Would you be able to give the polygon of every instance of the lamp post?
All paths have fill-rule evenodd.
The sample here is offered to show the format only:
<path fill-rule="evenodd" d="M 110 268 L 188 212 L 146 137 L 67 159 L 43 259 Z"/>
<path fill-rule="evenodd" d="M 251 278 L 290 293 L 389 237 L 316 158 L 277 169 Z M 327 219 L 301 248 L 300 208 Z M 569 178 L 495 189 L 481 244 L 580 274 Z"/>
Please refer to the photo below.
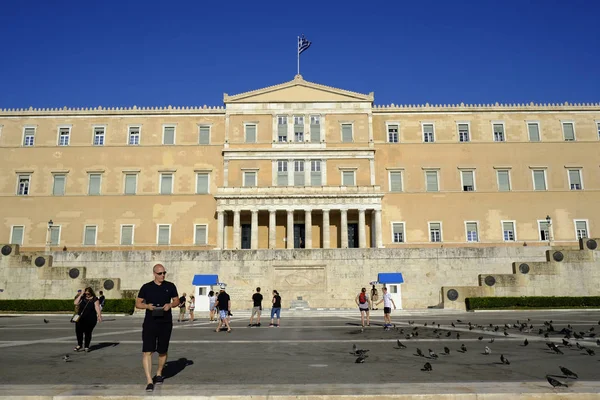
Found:
<path fill-rule="evenodd" d="M 53 221 L 51 218 L 48 222 L 48 229 L 47 244 L 48 250 L 50 250 L 51 242 L 51 234 L 52 234 L 51 230 L 53 226 Z"/>
<path fill-rule="evenodd" d="M 552 240 L 551 236 L 551 232 L 552 220 L 550 216 L 548 215 L 547 214 L 546 221 L 548 225 L 548 236 L 547 234 L 548 245 L 551 245 L 551 240 Z"/>

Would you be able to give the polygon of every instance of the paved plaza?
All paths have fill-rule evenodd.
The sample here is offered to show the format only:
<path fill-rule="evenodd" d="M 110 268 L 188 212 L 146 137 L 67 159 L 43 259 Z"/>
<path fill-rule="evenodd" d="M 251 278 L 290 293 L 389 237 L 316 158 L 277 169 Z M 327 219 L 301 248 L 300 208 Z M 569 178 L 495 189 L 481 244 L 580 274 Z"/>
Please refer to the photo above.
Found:
<path fill-rule="evenodd" d="M 383 329 L 382 311 L 373 311 L 371 326 L 361 330 L 359 314 L 353 311 L 293 312 L 283 310 L 281 328 L 268 328 L 268 319 L 263 319 L 261 327 L 248 328 L 248 312 L 234 312 L 231 333 L 214 331 L 216 326 L 203 317 L 195 322 L 175 323 L 169 353 L 169 361 L 164 372 L 165 384 L 156 388 L 152 396 L 201 395 L 346 395 L 358 394 L 388 395 L 404 393 L 510 393 L 514 392 L 554 393 L 545 378 L 549 374 L 570 387 L 557 389 L 558 393 L 600 393 L 600 349 L 593 334 L 599 330 L 600 311 L 531 311 L 462 313 L 441 311 L 397 312 L 392 316 L 396 327 L 387 331 Z M 105 316 L 105 321 L 96 327 L 90 353 L 75 353 L 74 327 L 67 315 L 25 316 L 0 315 L 0 346 L 1 350 L 0 397 L 7 398 L 29 395 L 67 395 L 72 394 L 145 396 L 145 383 L 141 363 L 141 316 Z M 559 332 L 569 324 L 576 334 L 584 332 L 584 339 L 569 338 L 570 347 L 561 344 L 565 334 Z M 368 350 L 365 363 L 356 363 L 357 356 L 351 354 L 354 346 Z M 567 378 L 558 366 L 566 367 L 578 374 L 579 379 Z M 558 354 L 545 344 L 551 340 L 565 354 Z M 548 331 L 550 320 L 554 330 L 545 338 L 538 330 Z M 431 363 L 432 371 L 422 371 L 426 362 Z M 501 354 L 510 361 L 510 365 L 500 362 Z M 437 358 L 429 356 L 429 348 L 437 354 Z M 72 361 L 66 362 L 62 359 L 67 353 Z M 519 331 L 517 323 L 528 326 Z M 585 348 L 598 353 L 590 356 Z M 398 348 L 398 339 L 406 348 Z M 492 354 L 485 354 L 486 345 Z M 445 355 L 445 346 L 451 351 Z"/>

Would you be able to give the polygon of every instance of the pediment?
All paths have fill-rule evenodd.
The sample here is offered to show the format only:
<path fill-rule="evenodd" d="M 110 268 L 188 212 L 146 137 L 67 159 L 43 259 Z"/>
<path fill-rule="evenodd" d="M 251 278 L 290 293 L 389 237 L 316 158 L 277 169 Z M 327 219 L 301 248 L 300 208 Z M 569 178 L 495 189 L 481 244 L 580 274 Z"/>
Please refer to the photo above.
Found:
<path fill-rule="evenodd" d="M 311 102 L 368 102 L 372 103 L 374 99 L 373 92 L 367 95 L 305 81 L 300 75 L 296 75 L 294 80 L 281 84 L 231 96 L 224 94 L 224 103 L 288 103 Z"/>

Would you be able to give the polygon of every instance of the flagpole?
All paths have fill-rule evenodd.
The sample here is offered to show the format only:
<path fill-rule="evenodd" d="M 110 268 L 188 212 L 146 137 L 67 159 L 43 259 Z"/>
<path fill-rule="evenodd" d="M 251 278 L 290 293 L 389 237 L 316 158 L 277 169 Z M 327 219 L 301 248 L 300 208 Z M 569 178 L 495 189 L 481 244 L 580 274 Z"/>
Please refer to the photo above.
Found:
<path fill-rule="evenodd" d="M 299 49 L 300 37 L 297 37 L 297 74 L 300 75 L 300 53 Z"/>

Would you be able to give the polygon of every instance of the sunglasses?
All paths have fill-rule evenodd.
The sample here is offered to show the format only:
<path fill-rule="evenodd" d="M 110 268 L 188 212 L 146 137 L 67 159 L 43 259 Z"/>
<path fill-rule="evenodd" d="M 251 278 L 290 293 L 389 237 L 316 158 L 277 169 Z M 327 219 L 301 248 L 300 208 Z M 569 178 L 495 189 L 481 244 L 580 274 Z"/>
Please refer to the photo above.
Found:
<path fill-rule="evenodd" d="M 168 272 L 165 271 L 156 273 L 154 274 L 161 275 L 166 275 L 166 273 Z"/>

